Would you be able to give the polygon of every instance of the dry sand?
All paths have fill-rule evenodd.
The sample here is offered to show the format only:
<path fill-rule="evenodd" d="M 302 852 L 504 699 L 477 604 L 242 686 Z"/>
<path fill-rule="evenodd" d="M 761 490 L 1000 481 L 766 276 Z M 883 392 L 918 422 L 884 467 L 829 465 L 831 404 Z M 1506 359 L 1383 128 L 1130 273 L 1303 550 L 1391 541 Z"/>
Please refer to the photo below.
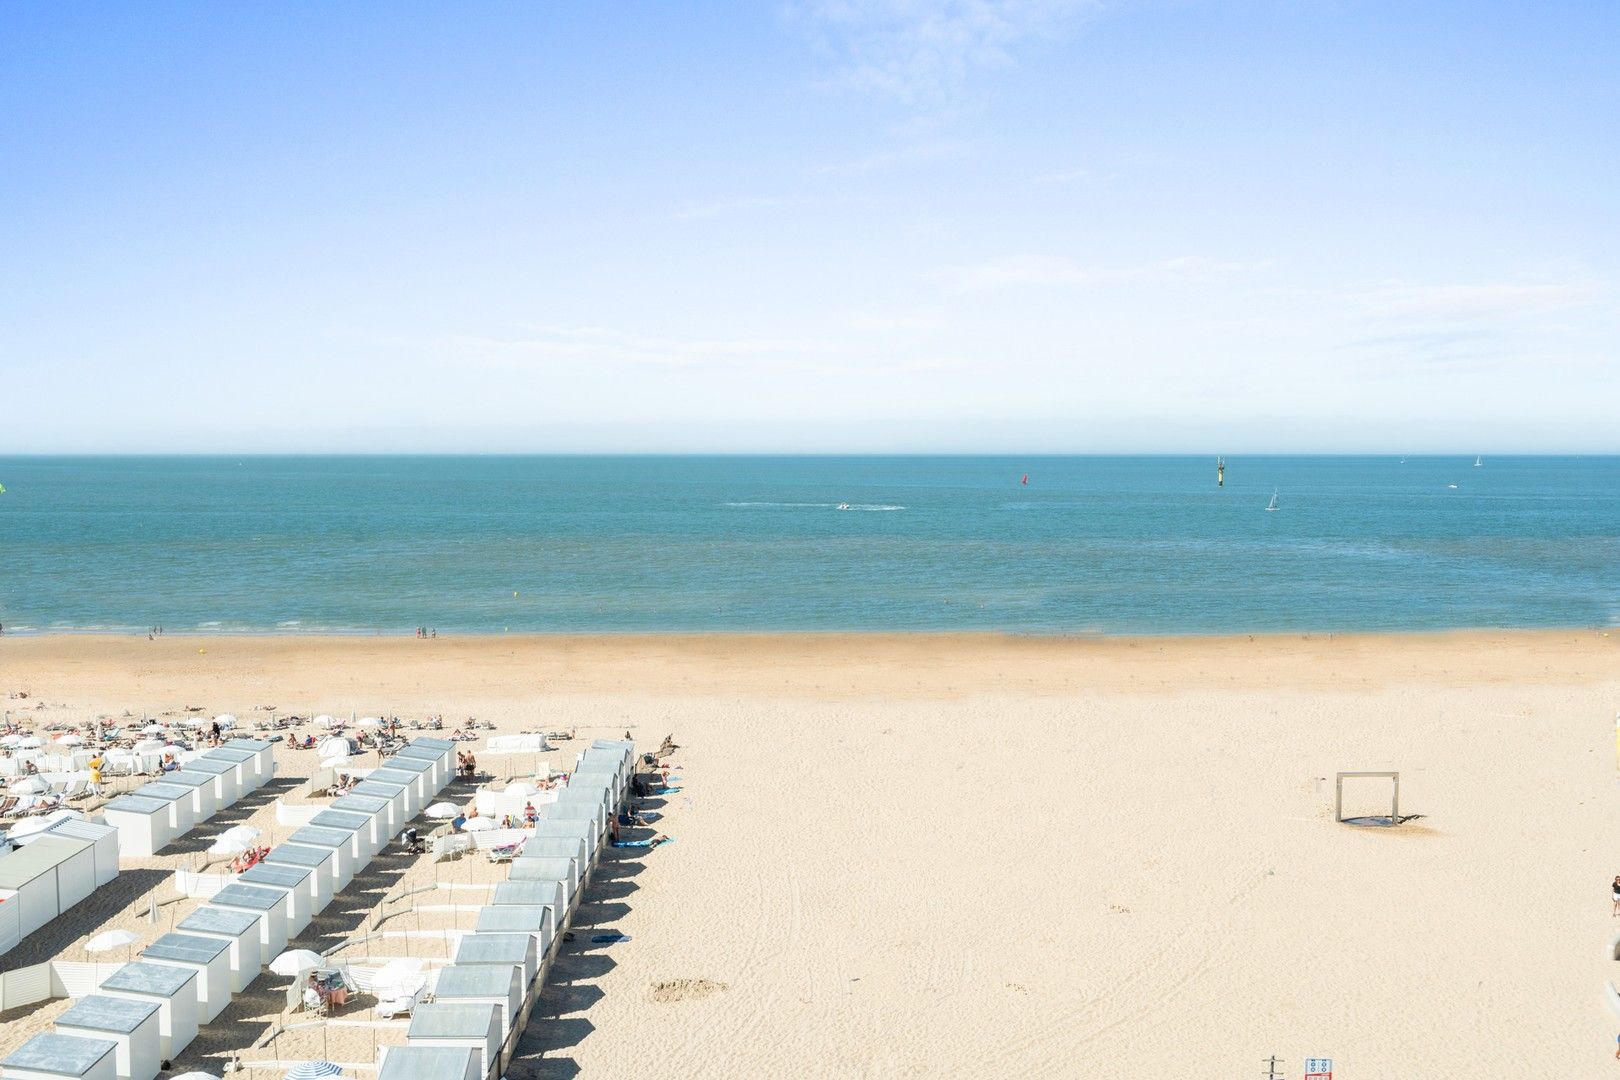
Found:
<path fill-rule="evenodd" d="M 47 718 L 200 706 L 249 716 L 253 708 L 486 718 L 502 732 L 578 726 L 582 737 L 632 732 L 643 745 L 675 732 L 684 790 L 660 807 L 676 844 L 607 865 L 581 912 L 582 922 L 630 934 L 631 941 L 593 948 L 582 934 L 560 961 L 511 1076 L 1250 1076 L 1275 1052 L 1295 1077 L 1305 1055 L 1333 1056 L 1338 1078 L 1609 1076 L 1617 1024 L 1602 1001 L 1615 847 L 1616 766 L 1610 728 L 1620 699 L 1620 635 L 1565 633 L 1128 640 L 923 636 L 397 639 L 0 638 L 0 692 L 27 690 Z M 1352 830 L 1331 820 L 1334 771 L 1400 769 L 1403 811 L 1426 815 L 1397 831 Z M 321 945 L 350 933 L 399 881 L 488 880 L 493 868 L 473 860 L 443 866 L 396 857 L 375 864 L 368 891 L 334 902 Z M 218 1069 L 218 1054 L 250 1043 L 279 1013 L 281 980 L 260 978 L 177 1064 Z M 282 1038 L 274 1054 L 365 1061 L 397 1031 L 329 1027 Z M 0 1050 L 43 1026 L 59 1004 L 7 1015 Z M 101 907 L 69 915 L 76 937 L 139 920 Z M 386 928 L 455 926 L 455 917 L 426 913 L 393 919 Z M 526 773 L 536 760 L 480 756 L 484 766 Z M 307 775 L 314 756 L 288 754 L 283 775 Z M 476 893 L 443 891 L 434 902 L 468 903 Z"/>

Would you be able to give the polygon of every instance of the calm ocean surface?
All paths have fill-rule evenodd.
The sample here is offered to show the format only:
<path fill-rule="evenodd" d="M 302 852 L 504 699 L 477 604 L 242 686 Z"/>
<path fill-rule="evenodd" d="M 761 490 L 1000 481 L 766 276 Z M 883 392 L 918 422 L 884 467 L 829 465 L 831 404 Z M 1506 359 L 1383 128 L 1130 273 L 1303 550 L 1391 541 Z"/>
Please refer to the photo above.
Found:
<path fill-rule="evenodd" d="M 8 631 L 139 631 L 158 623 L 172 632 L 383 632 L 622 631 L 711 630 L 1000 630 L 1034 632 L 1183 633 L 1617 625 L 1620 621 L 1620 458 L 1453 458 L 1229 457 L 1226 488 L 1216 488 L 1214 458 L 750 457 L 479 457 L 133 458 L 0 458 L 0 621 Z M 1275 487 L 1281 510 L 1264 511 Z"/>

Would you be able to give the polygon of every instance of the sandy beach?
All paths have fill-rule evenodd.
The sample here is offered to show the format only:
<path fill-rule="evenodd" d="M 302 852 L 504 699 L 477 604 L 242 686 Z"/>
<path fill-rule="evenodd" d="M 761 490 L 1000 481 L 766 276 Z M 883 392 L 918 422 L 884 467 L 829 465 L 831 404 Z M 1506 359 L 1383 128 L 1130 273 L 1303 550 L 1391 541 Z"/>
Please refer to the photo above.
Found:
<path fill-rule="evenodd" d="M 1620 693 L 1620 634 L 1569 632 L 1155 639 L 1029 638 L 974 635 L 390 638 L 0 637 L 0 705 L 34 723 L 201 708 L 248 717 L 275 711 L 478 717 L 501 733 L 577 727 L 581 737 L 630 734 L 647 746 L 674 732 L 683 790 L 660 807 L 675 844 L 608 867 L 580 917 L 631 939 L 563 956 L 510 1076 L 1249 1076 L 1275 1053 L 1292 1077 L 1306 1055 L 1333 1057 L 1336 1078 L 1608 1076 L 1617 1024 L 1602 1001 L 1617 804 L 1612 725 Z M 161 928 L 139 917 L 151 890 L 169 899 L 168 870 L 196 865 L 191 845 L 125 864 L 120 880 L 3 959 L 0 969 L 37 961 L 41 946 L 81 961 L 85 936 L 123 924 L 150 939 L 195 903 L 166 904 Z M 305 933 L 322 948 L 353 932 L 399 883 L 454 882 L 459 905 L 500 873 L 478 860 L 438 865 L 389 854 Z M 1397 830 L 1355 830 L 1333 822 L 1333 773 L 1342 770 L 1400 770 L 1402 812 L 1423 816 Z M 224 1053 L 247 1045 L 279 1015 L 282 981 L 262 976 L 175 1065 L 217 1071 Z M 325 1027 L 282 1038 L 272 1056 L 371 1062 L 388 1029 Z M 279 750 L 281 775 L 227 823 L 274 820 L 269 803 L 313 767 L 313 753 Z M 60 1002 L 6 1014 L 0 1050 L 10 1050 L 66 1006 Z M 389 924 L 428 931 L 471 924 L 456 913 L 417 912 Z M 496 777 L 528 773 L 538 760 L 480 755 Z M 1370 787 L 1355 794 L 1372 813 L 1383 796 Z"/>

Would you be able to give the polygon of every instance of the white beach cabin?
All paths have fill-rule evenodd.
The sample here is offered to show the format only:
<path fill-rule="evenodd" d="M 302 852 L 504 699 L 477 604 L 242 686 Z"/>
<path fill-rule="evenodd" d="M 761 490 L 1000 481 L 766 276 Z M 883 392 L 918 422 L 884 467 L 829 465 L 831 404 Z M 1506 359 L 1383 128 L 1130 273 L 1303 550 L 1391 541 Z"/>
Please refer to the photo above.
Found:
<path fill-rule="evenodd" d="M 343 831 L 351 836 L 351 853 L 357 873 L 368 864 L 371 858 L 381 850 L 382 842 L 378 837 L 380 833 L 373 815 L 327 809 L 315 815 L 310 821 L 310 825 L 319 828 Z"/>
<path fill-rule="evenodd" d="M 433 997 L 436 1003 L 492 1005 L 497 1006 L 502 1042 L 507 1038 L 521 1009 L 525 994 L 522 969 L 519 965 L 471 964 L 446 966 L 439 971 Z"/>
<path fill-rule="evenodd" d="M 235 881 L 250 886 L 282 890 L 286 895 L 286 917 L 288 938 L 294 938 L 308 926 L 315 913 L 313 909 L 315 894 L 311 880 L 316 872 L 307 867 L 278 863 L 260 862 L 237 876 Z"/>
<path fill-rule="evenodd" d="M 532 828 L 533 836 L 529 842 L 541 839 L 577 839 L 584 847 L 586 853 L 585 866 L 592 866 L 596 860 L 597 846 L 595 824 L 586 820 L 552 820 L 543 818 Z"/>
<path fill-rule="evenodd" d="M 55 1030 L 61 1034 L 115 1043 L 115 1074 L 119 1080 L 155 1080 L 162 1061 L 158 1014 L 159 1008 L 156 1003 L 92 994 L 79 999 L 55 1021 Z"/>
<path fill-rule="evenodd" d="M 213 777 L 213 790 L 215 799 L 214 812 L 218 812 L 234 804 L 241 797 L 240 769 L 237 763 L 218 760 L 205 755 L 189 760 L 182 771 L 173 775 L 180 776 L 188 772 Z"/>
<path fill-rule="evenodd" d="M 210 1023 L 232 998 L 229 943 L 218 938 L 172 932 L 161 936 L 142 950 L 141 956 L 147 962 L 189 969 L 198 974 L 198 1019 L 200 1024 Z"/>
<path fill-rule="evenodd" d="M 409 783 L 392 783 L 385 781 L 376 780 L 369 776 L 352 787 L 349 797 L 358 796 L 383 799 L 389 803 L 389 821 L 390 835 L 397 835 L 405 826 L 413 815 L 409 813 Z"/>
<path fill-rule="evenodd" d="M 406 811 L 406 820 L 413 819 L 429 802 L 425 796 L 426 786 L 422 773 L 391 768 L 386 763 L 381 767 L 373 770 L 364 777 L 362 782 L 373 782 L 394 784 L 405 787 Z"/>
<path fill-rule="evenodd" d="M 421 741 L 417 740 L 397 751 L 390 759 L 390 765 L 395 766 L 400 760 L 410 760 L 425 761 L 432 765 L 431 782 L 436 788 L 441 788 L 450 782 L 452 770 L 452 756 L 442 750 L 424 745 Z"/>
<path fill-rule="evenodd" d="M 213 774 L 184 768 L 163 775 L 162 782 L 192 788 L 193 827 L 207 821 L 220 807 L 217 798 L 218 785 Z"/>
<path fill-rule="evenodd" d="M 280 889 L 266 888 L 234 882 L 225 886 L 207 901 L 213 906 L 258 914 L 262 916 L 260 923 L 261 946 L 260 957 L 272 960 L 284 950 L 288 940 L 287 893 Z"/>
<path fill-rule="evenodd" d="M 171 808 L 169 820 L 171 841 L 180 838 L 190 831 L 196 823 L 194 789 L 185 785 L 172 784 L 159 780 L 143 785 L 131 792 L 132 796 L 169 802 Z"/>
<path fill-rule="evenodd" d="M 553 921 L 552 908 L 542 905 L 507 905 L 503 906 L 486 906 L 478 911 L 475 926 L 475 935 L 487 933 L 527 933 L 534 937 L 538 956 L 544 956 L 548 953 L 557 929 Z"/>
<path fill-rule="evenodd" d="M 486 1080 L 480 1070 L 480 1056 L 474 1048 L 430 1045 L 383 1046 L 376 1080 Z"/>
<path fill-rule="evenodd" d="M 571 858 L 542 857 L 513 859 L 508 868 L 508 880 L 512 883 L 545 883 L 552 882 L 560 884 L 565 893 L 563 901 L 570 910 L 578 890 L 578 864 Z"/>
<path fill-rule="evenodd" d="M 194 970 L 140 961 L 124 964 L 97 988 L 98 994 L 156 1005 L 161 1059 L 170 1061 L 185 1050 L 196 1037 L 198 1026 L 198 976 Z"/>
<path fill-rule="evenodd" d="M 172 830 L 173 811 L 169 800 L 135 794 L 115 797 L 102 808 L 103 818 L 118 831 L 120 849 L 127 855 L 139 857 L 150 856 L 169 844 L 174 837 Z"/>
<path fill-rule="evenodd" d="M 289 835 L 286 842 L 328 850 L 333 853 L 332 869 L 334 885 L 332 892 L 335 896 L 352 881 L 357 869 L 354 853 L 356 849 L 357 840 L 352 832 L 310 825 L 298 829 Z"/>
<path fill-rule="evenodd" d="M 393 807 L 395 802 L 391 799 L 352 793 L 333 801 L 329 809 L 331 813 L 353 814 L 367 818 L 373 854 L 381 851 L 395 834 Z"/>
<path fill-rule="evenodd" d="M 512 965 L 519 966 L 523 971 L 525 988 L 532 985 L 539 972 L 539 952 L 533 935 L 528 933 L 510 933 L 478 932 L 462 936 L 456 946 L 453 962 L 456 966 L 485 964 Z"/>
<path fill-rule="evenodd" d="M 261 914 L 232 909 L 220 908 L 205 903 L 177 924 L 176 930 L 195 936 L 216 938 L 226 941 L 233 993 L 241 993 L 260 973 L 262 965 L 274 957 L 261 957 Z"/>
<path fill-rule="evenodd" d="M 7 1080 L 116 1080 L 116 1046 L 112 1041 L 45 1032 L 33 1037 L 0 1061 L 0 1076 Z"/>
<path fill-rule="evenodd" d="M 227 762 L 234 765 L 234 774 L 237 784 L 237 799 L 253 792 L 260 786 L 257 757 L 253 752 L 221 746 L 208 751 L 203 757 L 204 760 Z"/>
<path fill-rule="evenodd" d="M 311 892 L 311 911 L 318 915 L 331 902 L 335 880 L 333 866 L 336 856 L 332 849 L 312 847 L 298 844 L 281 844 L 273 848 L 263 860 L 264 864 L 297 866 L 312 871 L 309 880 Z"/>
<path fill-rule="evenodd" d="M 433 761 L 395 756 L 386 760 L 385 767 L 390 774 L 403 773 L 415 777 L 416 791 L 425 806 L 445 785 L 434 780 L 437 767 Z"/>
<path fill-rule="evenodd" d="M 79 818 L 65 818 L 54 823 L 45 830 L 45 835 L 56 836 L 79 842 L 89 843 L 93 848 L 95 883 L 98 888 L 113 881 L 119 874 L 119 858 L 118 835 L 116 828 L 111 825 Z"/>
<path fill-rule="evenodd" d="M 254 754 L 256 782 L 255 787 L 260 786 L 274 778 L 275 762 L 273 752 L 274 743 L 264 740 L 247 737 L 238 737 L 225 741 L 224 748 L 247 751 Z"/>
<path fill-rule="evenodd" d="M 467 1047 L 477 1051 L 481 1062 L 480 1075 L 487 1076 L 499 1068 L 501 1032 L 498 1007 L 494 1004 L 454 1003 L 435 1003 L 415 1006 L 407 1032 L 407 1046 Z"/>
<path fill-rule="evenodd" d="M 601 846 L 607 842 L 607 834 L 604 826 L 600 807 L 587 804 L 562 803 L 558 802 L 538 808 L 542 825 L 548 822 L 577 822 L 586 824 L 589 829 L 587 841 L 599 859 Z"/>

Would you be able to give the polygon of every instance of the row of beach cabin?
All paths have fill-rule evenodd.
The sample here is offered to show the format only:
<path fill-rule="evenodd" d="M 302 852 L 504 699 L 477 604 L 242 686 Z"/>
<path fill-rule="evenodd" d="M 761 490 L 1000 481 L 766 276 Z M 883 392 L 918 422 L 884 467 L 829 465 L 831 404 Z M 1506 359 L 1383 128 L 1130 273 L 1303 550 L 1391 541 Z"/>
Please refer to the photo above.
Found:
<path fill-rule="evenodd" d="M 54 1032 L 35 1036 L 0 1062 L 0 1080 L 154 1080 L 163 1061 L 171 1061 L 195 1039 L 199 1025 L 212 1021 L 286 946 L 450 780 L 454 769 L 454 743 L 439 739 L 417 739 L 365 778 L 366 793 L 342 797 L 179 923 L 144 949 L 140 959 L 124 965 L 59 1017 Z M 186 787 L 223 798 L 223 788 Z M 273 768 L 266 743 L 266 780 Z"/>
<path fill-rule="evenodd" d="M 185 762 L 182 768 L 110 801 L 102 811 L 106 821 L 118 830 L 121 850 L 127 856 L 150 856 L 268 782 L 274 775 L 273 743 L 259 739 L 236 738 Z"/>
<path fill-rule="evenodd" d="M 493 1080 L 503 1075 L 586 884 L 612 834 L 612 822 L 629 794 L 635 763 L 633 743 L 601 739 L 579 755 L 574 772 L 556 801 L 539 808 L 543 816 L 510 865 L 508 880 L 494 887 L 489 904 L 479 911 L 474 931 L 459 938 L 451 964 L 439 971 L 432 1002 L 414 1008 L 405 1046 L 381 1049 L 378 1080 Z"/>
<path fill-rule="evenodd" d="M 119 835 L 113 827 L 74 816 L 61 819 L 33 835 L 15 840 L 16 847 L 0 855 L 0 956 L 119 875 Z"/>

